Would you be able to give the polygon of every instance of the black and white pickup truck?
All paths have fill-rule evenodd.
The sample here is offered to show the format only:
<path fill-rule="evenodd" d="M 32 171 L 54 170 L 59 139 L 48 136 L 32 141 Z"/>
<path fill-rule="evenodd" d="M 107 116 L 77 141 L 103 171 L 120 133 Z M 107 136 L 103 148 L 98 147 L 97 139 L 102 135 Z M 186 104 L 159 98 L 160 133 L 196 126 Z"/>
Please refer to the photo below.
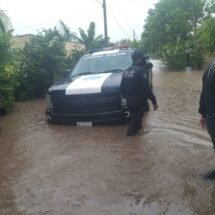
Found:
<path fill-rule="evenodd" d="M 132 63 L 131 57 L 133 50 L 130 48 L 114 48 L 109 50 L 107 49 L 84 55 L 81 58 L 69 76 L 63 80 L 59 81 L 49 88 L 47 95 L 47 108 L 46 113 L 50 122 L 57 121 L 68 121 L 76 123 L 90 123 L 97 122 L 120 121 L 129 117 L 128 107 L 127 109 L 126 101 L 122 96 L 120 92 L 120 87 L 123 71 L 129 67 Z"/>

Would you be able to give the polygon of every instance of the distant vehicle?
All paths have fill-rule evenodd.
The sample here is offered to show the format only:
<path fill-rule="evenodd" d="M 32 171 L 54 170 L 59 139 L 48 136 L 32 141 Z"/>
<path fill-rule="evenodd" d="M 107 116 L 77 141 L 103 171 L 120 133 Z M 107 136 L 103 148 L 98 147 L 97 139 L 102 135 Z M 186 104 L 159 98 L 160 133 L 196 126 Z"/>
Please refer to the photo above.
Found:
<path fill-rule="evenodd" d="M 49 88 L 47 95 L 47 108 L 46 112 L 49 122 L 67 121 L 75 123 L 90 123 L 99 122 L 118 121 L 122 121 L 129 118 L 129 114 L 126 101 L 122 96 L 120 92 L 120 87 L 123 71 L 129 67 L 132 63 L 131 57 L 133 50 L 127 47 L 116 48 L 108 48 L 90 53 L 83 56 L 81 58 L 73 70 L 68 77 L 56 83 Z"/>

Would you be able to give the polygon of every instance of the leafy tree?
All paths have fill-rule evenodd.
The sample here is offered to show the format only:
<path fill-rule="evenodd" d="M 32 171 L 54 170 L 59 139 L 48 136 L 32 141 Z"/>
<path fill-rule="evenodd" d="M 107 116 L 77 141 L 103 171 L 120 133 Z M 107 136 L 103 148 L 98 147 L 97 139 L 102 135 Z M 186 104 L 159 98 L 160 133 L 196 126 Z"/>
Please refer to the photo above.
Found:
<path fill-rule="evenodd" d="M 200 48 L 198 42 L 197 37 L 197 31 L 202 21 L 210 12 L 206 13 L 206 8 L 208 12 L 212 6 L 208 3 L 215 3 L 204 0 L 161 0 L 156 5 L 155 9 L 151 9 L 148 14 L 144 28 L 144 31 L 142 35 L 142 41 L 146 49 L 150 52 L 157 53 L 170 65 L 174 68 L 180 69 L 184 67 L 184 63 L 173 62 L 171 59 L 174 55 L 179 61 L 183 62 L 184 58 L 179 59 L 178 56 L 185 56 L 186 62 L 188 57 L 193 59 L 189 60 L 191 61 L 193 67 L 200 67 L 196 63 L 196 59 L 192 58 L 202 59 L 202 52 L 198 49 Z M 195 55 L 199 52 L 199 56 Z M 171 60 L 171 63 L 167 62 Z"/>
<path fill-rule="evenodd" d="M 92 49 L 99 48 L 103 47 L 105 45 L 105 41 L 102 35 L 100 35 L 96 37 L 95 34 L 95 27 L 96 27 L 94 22 L 91 22 L 87 31 L 86 33 L 82 28 L 79 28 L 79 31 L 80 37 L 73 35 L 73 39 L 80 43 L 85 45 L 86 51 L 88 51 Z"/>
<path fill-rule="evenodd" d="M 14 101 L 14 88 L 16 84 L 16 65 L 14 61 L 14 58 L 13 53 L 11 49 L 11 43 L 10 45 L 11 39 L 11 35 L 9 31 L 11 30 L 12 26 L 9 18 L 6 13 L 2 10 L 0 10 L 0 93 L 3 98 L 2 102 L 1 100 L 0 108 L 2 108 L 7 111 L 8 111 L 13 107 Z"/>
<path fill-rule="evenodd" d="M 214 0 L 207 0 L 205 5 L 205 9 L 206 17 L 211 17 L 213 13 L 214 15 L 215 12 L 215 5 Z"/>
<path fill-rule="evenodd" d="M 57 30 L 44 30 L 32 38 L 31 42 L 24 47 L 20 61 L 21 61 L 21 66 L 19 72 L 18 71 L 19 78 L 18 80 L 19 84 L 16 90 L 16 98 L 19 100 L 40 97 L 45 95 L 48 88 L 58 79 L 63 76 L 66 69 L 66 53 L 64 45 L 64 41 Z"/>
<path fill-rule="evenodd" d="M 5 33 L 11 30 L 12 29 L 12 25 L 10 19 L 4 11 L 0 9 L 0 34 Z"/>
<path fill-rule="evenodd" d="M 85 54 L 85 50 L 74 49 L 69 55 L 69 57 L 67 59 L 67 63 L 69 70 L 69 72 L 73 69 L 80 58 Z"/>
<path fill-rule="evenodd" d="M 197 38 L 199 42 L 201 47 L 202 47 L 205 52 L 214 52 L 215 50 L 215 18 L 213 17 L 209 17 L 203 21 L 201 26 L 198 30 L 197 34 Z"/>
<path fill-rule="evenodd" d="M 0 93 L 3 97 L 3 102 L 2 100 L 1 108 L 3 108 L 7 111 L 8 111 L 13 107 L 14 101 L 14 88 L 16 84 L 16 65 L 14 59 L 13 52 L 12 52 L 10 44 L 11 36 L 9 33 L 3 33 L 5 34 L 0 34 L 0 80 Z"/>
<path fill-rule="evenodd" d="M 66 42 L 76 42 L 77 40 L 78 39 L 74 39 L 77 38 L 77 36 L 75 32 L 71 32 L 71 31 L 67 25 L 61 20 L 59 20 L 59 22 L 56 28 L 59 32 L 60 34 Z"/>

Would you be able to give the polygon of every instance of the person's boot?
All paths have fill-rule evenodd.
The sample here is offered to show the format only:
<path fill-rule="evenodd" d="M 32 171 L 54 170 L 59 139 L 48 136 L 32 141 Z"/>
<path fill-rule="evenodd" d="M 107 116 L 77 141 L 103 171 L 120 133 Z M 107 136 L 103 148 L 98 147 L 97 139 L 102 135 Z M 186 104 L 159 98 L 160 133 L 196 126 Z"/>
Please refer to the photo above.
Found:
<path fill-rule="evenodd" d="M 135 136 L 137 134 L 138 130 L 136 129 L 131 129 L 129 128 L 127 132 L 127 136 Z"/>

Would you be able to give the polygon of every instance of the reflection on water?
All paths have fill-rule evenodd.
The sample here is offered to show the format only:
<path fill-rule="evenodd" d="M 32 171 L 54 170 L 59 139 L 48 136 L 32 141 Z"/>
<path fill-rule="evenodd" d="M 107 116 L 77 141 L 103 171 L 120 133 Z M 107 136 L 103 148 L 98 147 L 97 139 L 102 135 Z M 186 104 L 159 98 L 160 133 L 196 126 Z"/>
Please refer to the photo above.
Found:
<path fill-rule="evenodd" d="M 169 71 L 158 61 L 154 61 L 154 89 L 159 105 L 159 110 L 155 112 L 150 112 L 145 122 L 147 128 L 134 137 L 126 137 L 127 125 L 100 126 L 90 127 L 81 127 L 58 125 L 48 125 L 45 120 L 45 100 L 30 101 L 17 104 L 14 111 L 1 119 L 0 123 L 3 127 L 0 137 L 0 214 L 40 214 L 109 215 L 151 215 L 162 214 L 169 215 L 214 214 L 215 196 L 214 181 L 204 180 L 204 175 L 214 168 L 215 161 L 210 140 L 207 133 L 199 129 L 198 123 L 199 117 L 197 110 L 201 84 L 202 71 L 191 71 L 173 72 Z"/>

